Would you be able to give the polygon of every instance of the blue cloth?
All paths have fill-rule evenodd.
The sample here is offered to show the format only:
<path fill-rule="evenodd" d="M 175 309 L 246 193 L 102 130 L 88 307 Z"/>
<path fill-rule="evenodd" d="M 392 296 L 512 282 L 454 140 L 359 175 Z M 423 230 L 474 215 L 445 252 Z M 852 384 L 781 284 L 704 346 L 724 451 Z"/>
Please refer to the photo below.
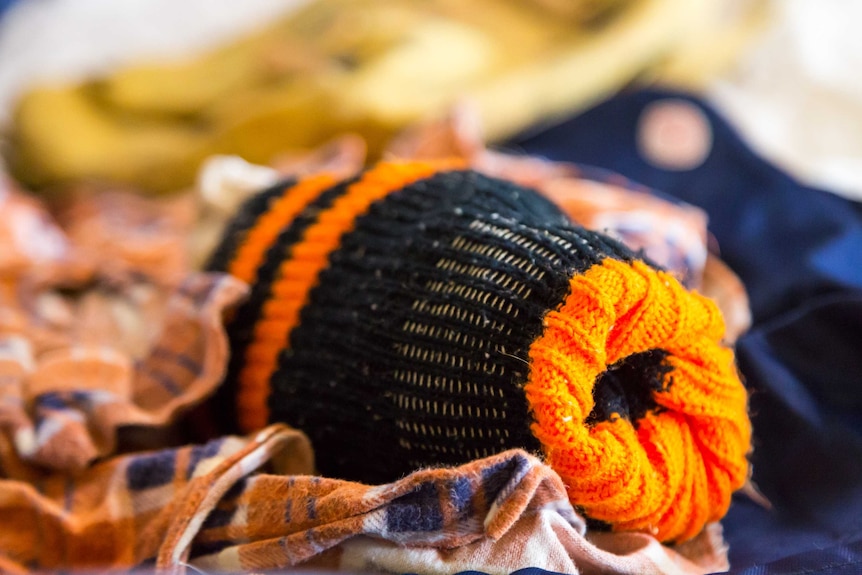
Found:
<path fill-rule="evenodd" d="M 12 5 L 16 3 L 17 0 L 0 0 L 0 19 L 4 14 Z"/>
<path fill-rule="evenodd" d="M 754 154 L 727 122 L 697 98 L 664 90 L 625 92 L 559 125 L 515 139 L 511 144 L 527 153 L 609 169 L 706 210 L 723 258 L 741 278 L 749 291 L 754 321 L 752 329 L 736 344 L 740 369 L 751 392 L 751 411 L 754 428 L 753 479 L 775 506 L 769 511 L 737 496 L 723 524 L 730 547 L 731 574 L 862 573 L 862 205 L 801 184 Z M 703 165 L 684 171 L 664 170 L 640 155 L 636 139 L 640 116 L 648 104 L 668 98 L 683 98 L 703 110 L 711 125 L 714 142 Z"/>

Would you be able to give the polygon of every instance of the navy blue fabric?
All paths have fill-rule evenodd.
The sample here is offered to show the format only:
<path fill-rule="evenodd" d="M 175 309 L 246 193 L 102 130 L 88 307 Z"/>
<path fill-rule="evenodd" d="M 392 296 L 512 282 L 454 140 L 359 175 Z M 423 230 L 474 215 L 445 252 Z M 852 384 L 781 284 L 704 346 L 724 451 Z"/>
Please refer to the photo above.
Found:
<path fill-rule="evenodd" d="M 799 575 L 808 574 L 857 575 L 862 571 L 862 541 L 849 544 L 842 544 L 827 548 L 792 555 L 765 565 L 757 565 L 738 571 L 739 575 L 780 575 L 795 574 Z"/>
<path fill-rule="evenodd" d="M 511 572 L 510 575 L 565 575 L 560 573 L 546 570 L 535 567 L 527 567 Z M 463 571 L 454 575 L 487 575 L 486 573 L 479 571 Z"/>
<path fill-rule="evenodd" d="M 693 96 L 663 91 L 625 92 L 566 122 L 514 140 L 511 145 L 528 153 L 610 169 L 669 195 L 705 209 L 724 260 L 740 275 L 749 292 L 754 320 L 753 328 L 736 344 L 740 369 L 751 392 L 751 409 L 754 428 L 753 479 L 775 506 L 769 511 L 737 496 L 723 524 L 730 547 L 731 574 L 862 573 L 862 205 L 827 192 L 802 185 L 753 153 L 726 121 Z M 646 105 L 667 98 L 684 98 L 702 109 L 710 121 L 715 142 L 704 164 L 691 170 L 675 171 L 658 168 L 640 155 L 636 141 L 639 118 Z"/>
<path fill-rule="evenodd" d="M 386 516 L 387 528 L 393 533 L 413 531 L 438 531 L 443 528 L 444 520 L 436 485 L 432 482 L 427 482 L 418 485 L 410 492 L 392 501 L 387 510 Z"/>
<path fill-rule="evenodd" d="M 5 12 L 15 4 L 17 0 L 0 0 L 0 17 L 1 19 Z"/>

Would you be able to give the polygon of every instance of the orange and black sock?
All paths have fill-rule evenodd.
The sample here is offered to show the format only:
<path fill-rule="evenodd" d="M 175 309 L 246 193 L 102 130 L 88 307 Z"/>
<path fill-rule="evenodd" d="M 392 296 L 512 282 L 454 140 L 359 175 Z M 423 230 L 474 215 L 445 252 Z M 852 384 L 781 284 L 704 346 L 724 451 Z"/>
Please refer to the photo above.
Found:
<path fill-rule="evenodd" d="M 386 482 L 424 466 L 457 464 L 517 446 L 540 453 L 565 481 L 572 503 L 591 518 L 619 529 L 650 531 L 663 540 L 686 540 L 726 512 L 731 492 L 747 480 L 750 437 L 746 393 L 736 374 L 732 352 L 719 344 L 724 324 L 716 306 L 608 237 L 577 226 L 536 192 L 447 163 L 382 163 L 346 183 L 319 176 L 290 183 L 249 201 L 227 231 L 210 268 L 229 272 L 252 284 L 251 297 L 233 314 L 228 325 L 233 355 L 222 396 L 224 410 L 233 405 L 241 430 L 249 431 L 279 420 L 303 429 L 312 440 L 321 474 L 375 483 Z"/>

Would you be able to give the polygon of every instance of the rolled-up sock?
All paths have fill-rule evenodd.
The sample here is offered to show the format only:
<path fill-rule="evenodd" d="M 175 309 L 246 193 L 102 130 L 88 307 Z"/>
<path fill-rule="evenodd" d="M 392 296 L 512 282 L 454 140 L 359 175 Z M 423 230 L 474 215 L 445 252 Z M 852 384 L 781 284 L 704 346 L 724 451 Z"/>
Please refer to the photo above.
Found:
<path fill-rule="evenodd" d="M 750 437 L 746 392 L 738 379 L 732 351 L 719 344 L 725 326 L 716 305 L 610 238 L 575 225 L 557 207 L 536 192 L 444 162 L 381 163 L 352 180 L 339 182 L 325 175 L 285 183 L 249 200 L 241 209 L 212 258 L 210 269 L 229 272 L 252 285 L 250 298 L 228 319 L 233 356 L 224 388 L 242 430 L 250 431 L 276 420 L 305 430 L 313 442 L 321 474 L 370 483 L 386 482 L 425 466 L 458 464 L 518 446 L 539 454 L 563 479 L 572 503 L 590 518 L 618 530 L 649 531 L 665 542 L 685 540 L 725 514 L 733 491 L 747 480 Z"/>

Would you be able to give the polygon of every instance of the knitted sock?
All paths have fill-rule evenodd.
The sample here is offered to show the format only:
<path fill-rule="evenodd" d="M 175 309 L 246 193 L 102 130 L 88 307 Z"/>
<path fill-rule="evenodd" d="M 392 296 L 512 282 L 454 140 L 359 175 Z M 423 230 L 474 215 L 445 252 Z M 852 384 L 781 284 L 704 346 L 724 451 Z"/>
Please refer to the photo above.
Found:
<path fill-rule="evenodd" d="M 454 465 L 516 447 L 540 452 L 566 483 L 570 499 L 585 515 L 617 529 L 650 531 L 663 540 L 684 540 L 725 514 L 732 494 L 747 479 L 750 435 L 746 392 L 737 377 L 732 352 L 719 344 L 724 325 L 716 306 L 608 237 L 576 226 L 552 203 L 530 190 L 445 163 L 384 163 L 345 183 L 320 175 L 284 185 L 248 202 L 228 230 L 210 268 L 229 272 L 252 284 L 251 296 L 228 322 L 233 355 L 223 394 L 232 396 L 241 429 L 248 431 L 279 420 L 303 429 L 313 441 L 321 474 L 379 484 L 428 465 Z"/>

